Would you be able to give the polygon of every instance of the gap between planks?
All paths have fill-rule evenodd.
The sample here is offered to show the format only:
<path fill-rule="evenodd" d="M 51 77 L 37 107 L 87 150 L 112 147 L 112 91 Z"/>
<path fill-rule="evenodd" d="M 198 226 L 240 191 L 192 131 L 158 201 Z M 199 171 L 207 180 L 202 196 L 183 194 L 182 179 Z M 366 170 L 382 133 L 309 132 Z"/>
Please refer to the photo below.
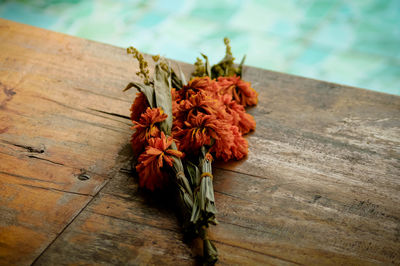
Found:
<path fill-rule="evenodd" d="M 46 247 L 35 259 L 31 264 L 32 265 L 34 265 L 39 259 L 53 244 L 64 232 L 76 219 L 90 204 L 97 196 L 100 192 L 110 181 L 113 177 L 109 179 L 103 184 L 103 185 L 95 194 L 94 196 L 88 196 L 91 197 L 90 199 L 80 211 L 72 218 L 70 222 L 66 224 L 66 225 Z"/>

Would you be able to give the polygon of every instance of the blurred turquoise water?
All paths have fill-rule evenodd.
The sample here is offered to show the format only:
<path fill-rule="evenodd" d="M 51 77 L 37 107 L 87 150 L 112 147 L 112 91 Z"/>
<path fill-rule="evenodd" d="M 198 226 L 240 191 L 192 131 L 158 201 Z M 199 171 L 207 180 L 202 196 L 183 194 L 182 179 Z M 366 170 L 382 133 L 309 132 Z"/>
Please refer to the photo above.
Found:
<path fill-rule="evenodd" d="M 144 52 L 161 55 L 186 62 L 193 63 L 200 52 L 207 54 L 215 64 L 224 54 L 223 36 L 228 36 L 231 40 L 233 52 L 239 58 L 247 54 L 246 64 L 272 70 L 350 85 L 388 93 L 400 95 L 400 0 L 290 0 L 285 1 L 269 0 L 212 0 L 148 0 L 30 0 L 8 1 L 0 0 L 0 17 L 48 29 L 123 47 L 132 45 Z"/>

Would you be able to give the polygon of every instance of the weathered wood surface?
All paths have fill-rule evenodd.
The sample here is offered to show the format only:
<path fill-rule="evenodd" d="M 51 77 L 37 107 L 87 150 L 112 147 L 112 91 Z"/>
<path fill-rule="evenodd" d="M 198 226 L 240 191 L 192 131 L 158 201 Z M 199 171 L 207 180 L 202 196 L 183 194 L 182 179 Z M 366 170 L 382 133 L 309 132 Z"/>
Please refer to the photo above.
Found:
<path fill-rule="evenodd" d="M 126 173 L 129 168 L 129 120 L 120 116 L 127 116 L 134 92 L 123 93 L 120 89 L 133 79 L 136 66 L 123 49 L 56 33 L 0 19 L 0 264 L 37 265 L 70 264 L 195 264 L 195 253 L 183 241 L 178 221 L 168 200 L 138 191 L 136 180 Z M 400 264 L 400 97 L 247 67 L 244 78 L 250 81 L 259 92 L 259 106 L 250 110 L 257 120 L 257 130 L 248 136 L 250 155 L 243 161 L 231 163 L 217 163 L 214 176 L 219 225 L 210 229 L 210 235 L 220 252 L 220 264 Z M 182 63 L 181 67 L 189 74 L 190 66 Z M 79 180 L 83 173 L 91 177 L 87 180 Z"/>

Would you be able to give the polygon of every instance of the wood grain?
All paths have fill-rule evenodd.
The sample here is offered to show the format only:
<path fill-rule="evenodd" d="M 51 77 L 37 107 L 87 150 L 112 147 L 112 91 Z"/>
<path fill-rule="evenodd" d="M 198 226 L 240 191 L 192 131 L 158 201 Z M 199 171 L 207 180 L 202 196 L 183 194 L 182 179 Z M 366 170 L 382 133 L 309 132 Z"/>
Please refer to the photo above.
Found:
<path fill-rule="evenodd" d="M 101 72 L 85 74 L 86 69 L 94 70 L 81 57 L 87 56 L 83 49 L 91 44 L 87 41 L 49 32 L 4 20 L 0 20 L 0 188 L 1 219 L 0 224 L 0 264 L 30 264 L 38 257 L 79 213 L 104 185 L 112 175 L 114 164 L 121 146 L 129 140 L 129 120 L 113 115 L 129 108 L 129 101 L 121 97 L 108 97 L 110 81 L 107 85 L 101 82 Z M 91 178 L 87 180 L 78 179 L 84 173 Z M 88 82 L 83 82 L 83 76 L 92 76 Z M 102 64 L 101 59 L 96 59 L 93 65 Z M 71 75 L 71 67 L 75 70 L 76 76 Z M 92 87 L 95 93 L 88 93 Z M 109 113 L 103 113 L 99 111 L 104 109 Z M 106 88 L 100 90 L 101 85 Z"/>
<path fill-rule="evenodd" d="M 0 19 L 0 214 L 3 218 L 0 222 L 0 264 L 34 264 L 42 265 L 65 264 L 168 264 L 187 265 L 197 263 L 195 249 L 189 244 L 184 243 L 178 220 L 175 215 L 173 200 L 165 195 L 152 195 L 138 189 L 137 180 L 130 175 L 129 120 L 125 119 L 135 92 L 122 93 L 121 89 L 133 79 L 136 67 L 123 49 L 60 34 Z M 211 228 L 210 235 L 220 252 L 220 265 L 308 264 L 351 265 L 400 264 L 400 97 L 248 67 L 244 76 L 259 91 L 259 106 L 248 110 L 257 120 L 257 129 L 247 137 L 250 151 L 246 159 L 238 162 L 216 163 L 214 176 L 219 225 Z M 187 75 L 192 67 L 178 62 Z M 87 173 L 91 178 L 83 181 L 77 177 Z"/>

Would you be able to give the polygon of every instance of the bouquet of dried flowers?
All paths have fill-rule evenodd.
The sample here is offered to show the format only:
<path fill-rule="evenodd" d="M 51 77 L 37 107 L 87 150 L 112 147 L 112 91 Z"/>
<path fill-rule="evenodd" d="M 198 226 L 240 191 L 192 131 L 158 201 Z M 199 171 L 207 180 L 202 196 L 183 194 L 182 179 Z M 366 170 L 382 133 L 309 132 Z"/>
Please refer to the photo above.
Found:
<path fill-rule="evenodd" d="M 203 256 L 205 264 L 214 264 L 218 258 L 217 249 L 207 237 L 207 229 L 210 224 L 217 225 L 213 185 L 212 162 L 214 158 L 225 161 L 241 159 L 247 155 L 248 145 L 243 135 L 255 129 L 255 119 L 245 111 L 245 107 L 257 105 L 257 94 L 250 84 L 241 79 L 244 58 L 238 67 L 235 67 L 229 40 L 225 37 L 226 55 L 218 64 L 211 66 L 206 55 L 202 55 L 205 61 L 198 58 L 190 81 L 186 82 L 183 71 L 175 72 L 166 60 L 157 56 L 152 56 L 155 63 L 154 75 L 150 77 L 148 65 L 142 54 L 132 47 L 126 51 L 139 61 L 139 70 L 136 74 L 143 78 L 143 83 L 131 82 L 125 89 L 135 88 L 139 90 L 131 108 L 131 116 L 134 132 L 131 139 L 132 148 L 135 154 L 134 162 L 139 178 L 139 186 L 152 191 L 162 189 L 169 182 L 173 182 L 176 189 L 177 203 L 181 211 L 185 236 L 203 239 Z"/>

